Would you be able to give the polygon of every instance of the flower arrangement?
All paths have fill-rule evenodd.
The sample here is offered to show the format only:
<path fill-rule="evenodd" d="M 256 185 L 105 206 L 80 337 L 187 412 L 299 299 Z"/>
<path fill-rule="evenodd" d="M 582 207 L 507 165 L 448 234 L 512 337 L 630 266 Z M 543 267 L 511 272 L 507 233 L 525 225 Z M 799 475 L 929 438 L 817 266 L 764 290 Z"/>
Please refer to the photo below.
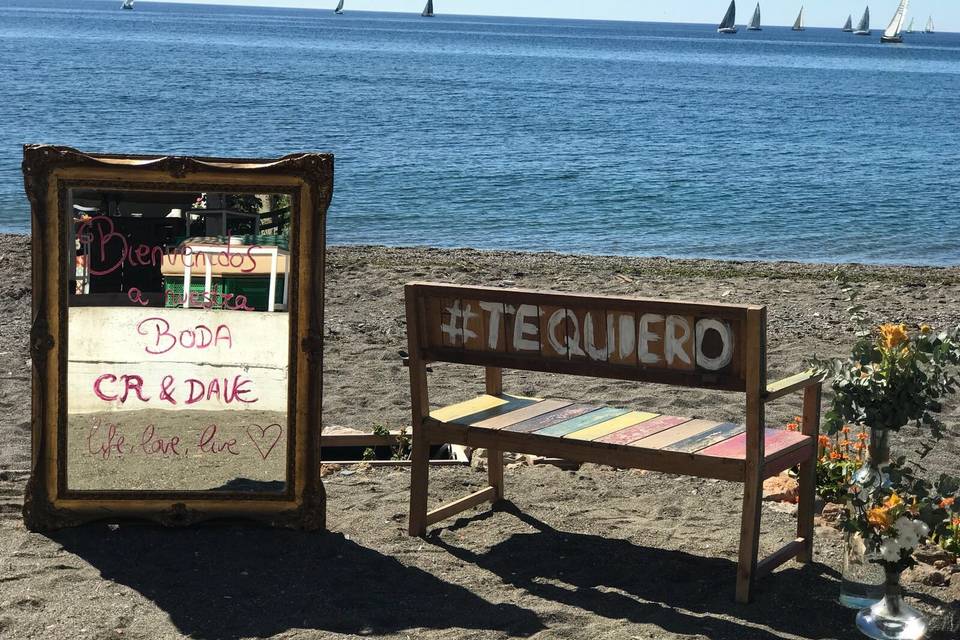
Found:
<path fill-rule="evenodd" d="M 843 513 L 841 521 L 845 531 L 859 533 L 870 550 L 878 553 L 877 561 L 887 570 L 898 572 L 917 564 L 912 554 L 919 545 L 929 538 L 952 553 L 960 525 L 960 513 L 956 510 L 957 493 L 960 483 L 957 479 L 944 475 L 934 484 L 917 476 L 916 472 L 902 457 L 890 464 L 890 485 L 870 491 L 858 491 L 854 484 L 851 488 L 851 511 Z"/>
<path fill-rule="evenodd" d="M 897 430 L 910 422 L 929 429 L 934 438 L 942 438 L 944 428 L 940 415 L 943 399 L 960 389 L 960 328 L 934 335 L 930 327 L 924 324 L 913 331 L 903 324 L 883 324 L 872 330 L 859 332 L 850 356 L 844 359 L 814 360 L 814 367 L 830 378 L 834 397 L 824 420 L 830 433 L 836 433 L 846 424 L 865 425 L 876 429 Z"/>

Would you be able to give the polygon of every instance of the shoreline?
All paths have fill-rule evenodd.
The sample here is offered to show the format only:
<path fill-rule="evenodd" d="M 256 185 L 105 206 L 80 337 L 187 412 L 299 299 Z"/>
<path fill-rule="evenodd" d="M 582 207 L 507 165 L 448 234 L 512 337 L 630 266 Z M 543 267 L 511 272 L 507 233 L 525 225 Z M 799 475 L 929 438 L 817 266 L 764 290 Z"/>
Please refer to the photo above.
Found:
<path fill-rule="evenodd" d="M 882 280 L 880 272 L 905 271 L 912 275 L 942 275 L 944 283 L 960 280 L 960 261 L 956 265 L 855 262 L 827 262 L 799 260 L 776 260 L 696 257 L 676 257 L 664 255 L 650 256 L 624 254 L 567 252 L 551 250 L 538 250 L 491 249 L 468 247 L 437 247 L 423 244 L 413 245 L 351 244 L 327 244 L 327 253 L 343 251 L 406 252 L 428 252 L 432 254 L 475 252 L 489 258 L 494 258 L 519 255 L 533 258 L 540 257 L 544 258 L 595 259 L 599 261 L 624 261 L 628 268 L 653 267 L 663 274 L 675 273 L 679 275 L 726 275 L 776 277 L 776 272 L 793 269 L 806 273 L 799 274 L 803 277 L 832 279 L 832 272 L 838 268 L 860 275 L 871 275 Z M 0 251 L 10 242 L 17 240 L 29 242 L 32 234 L 0 232 Z"/>

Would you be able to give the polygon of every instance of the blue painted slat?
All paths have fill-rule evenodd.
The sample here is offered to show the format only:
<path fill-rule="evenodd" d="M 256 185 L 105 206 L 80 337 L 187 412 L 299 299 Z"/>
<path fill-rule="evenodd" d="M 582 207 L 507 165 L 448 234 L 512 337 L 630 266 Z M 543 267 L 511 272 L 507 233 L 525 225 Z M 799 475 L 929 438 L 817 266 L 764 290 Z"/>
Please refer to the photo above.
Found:
<path fill-rule="evenodd" d="M 739 434 L 745 431 L 745 426 L 727 422 L 713 427 L 708 430 L 677 442 L 664 448 L 664 450 L 692 453 L 723 441 Z"/>

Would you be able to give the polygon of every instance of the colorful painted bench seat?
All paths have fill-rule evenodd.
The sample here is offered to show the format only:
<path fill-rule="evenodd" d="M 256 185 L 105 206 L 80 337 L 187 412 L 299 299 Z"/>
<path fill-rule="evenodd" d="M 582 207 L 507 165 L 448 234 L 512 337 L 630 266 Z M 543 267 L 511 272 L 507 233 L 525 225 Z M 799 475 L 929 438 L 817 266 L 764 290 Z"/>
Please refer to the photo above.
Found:
<path fill-rule="evenodd" d="M 803 563 L 812 560 L 813 510 L 821 382 L 809 371 L 768 385 L 766 379 L 766 309 L 760 306 L 716 304 L 411 282 L 405 287 L 413 434 L 409 534 L 424 535 L 427 527 L 476 505 L 504 498 L 503 451 L 741 482 L 744 486 L 736 591 L 737 601 L 750 601 L 755 579 L 794 557 Z M 626 380 L 744 393 L 744 424 L 663 414 L 653 408 L 633 409 L 594 402 L 524 397 L 503 393 L 503 369 Z M 428 512 L 427 506 L 430 445 L 448 443 L 488 449 L 488 487 Z M 797 538 L 763 560 L 758 559 L 762 480 L 794 466 L 800 467 Z M 431 411 L 427 381 L 428 365 L 440 362 L 474 365 L 484 368 L 485 394 Z M 765 427 L 765 403 L 798 391 L 803 391 L 803 421 L 800 433 Z"/>
<path fill-rule="evenodd" d="M 567 400 L 531 398 L 506 394 L 484 395 L 432 411 L 430 421 L 438 428 L 467 427 L 467 444 L 483 438 L 485 432 L 501 431 L 501 437 L 520 434 L 592 444 L 597 454 L 593 456 L 583 449 L 583 457 L 600 457 L 600 462 L 606 462 L 605 451 L 623 447 L 679 454 L 680 462 L 705 457 L 721 459 L 735 464 L 720 463 L 721 479 L 741 480 L 746 453 L 746 426 L 742 424 L 660 414 L 653 412 L 580 403 Z M 796 464 L 817 447 L 814 437 L 787 430 L 766 428 L 765 433 L 765 473 L 768 477 Z M 518 448 L 509 449 L 522 454 L 525 440 L 517 439 Z M 708 463 L 703 469 L 707 477 L 716 477 Z M 699 475 L 694 465 L 689 475 Z M 735 470 L 737 477 L 724 477 Z M 532 449 L 537 449 L 535 440 L 530 440 Z"/>

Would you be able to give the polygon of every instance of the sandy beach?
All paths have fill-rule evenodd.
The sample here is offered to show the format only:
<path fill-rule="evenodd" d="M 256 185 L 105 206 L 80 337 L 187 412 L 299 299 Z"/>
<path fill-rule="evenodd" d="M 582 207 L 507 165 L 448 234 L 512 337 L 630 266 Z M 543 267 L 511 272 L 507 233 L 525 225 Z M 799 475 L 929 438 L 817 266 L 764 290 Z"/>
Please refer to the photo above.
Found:
<path fill-rule="evenodd" d="M 26 532 L 20 515 L 29 459 L 29 378 L 30 248 L 27 236 L 0 235 L 0 508 L 0 638 L 346 638 L 360 636 L 408 638 L 685 638 L 738 639 L 857 638 L 852 612 L 835 604 L 841 565 L 841 535 L 829 526 L 818 526 L 814 564 L 804 567 L 791 562 L 759 583 L 755 603 L 739 606 L 733 601 L 741 491 L 737 484 L 585 465 L 575 472 L 548 466 L 510 466 L 506 476 L 508 502 L 494 512 L 484 507 L 434 528 L 425 540 L 405 536 L 409 473 L 397 467 L 327 475 L 329 534 L 311 534 L 232 525 L 170 530 L 149 526 L 86 526 L 45 535 Z M 379 424 L 395 430 L 409 424 L 408 379 L 397 352 L 405 347 L 402 284 L 422 280 L 768 305 L 769 379 L 800 371 L 807 356 L 843 354 L 853 338 L 831 265 L 710 261 L 356 246 L 328 250 L 323 423 L 368 430 Z M 868 319 L 947 327 L 960 324 L 960 268 L 912 268 L 849 265 L 844 273 L 862 285 Z M 506 391 L 626 405 L 677 415 L 742 421 L 742 395 L 595 379 L 507 371 Z M 909 584 L 910 602 L 928 614 L 934 640 L 956 639 L 960 633 L 960 575 L 944 586 Z M 443 376 L 431 382 L 432 403 L 440 405 L 483 390 L 483 376 L 476 368 L 442 365 Z M 464 466 L 431 469 L 431 503 L 458 497 L 482 485 L 487 475 Z M 951 433 L 924 462 L 930 475 L 958 471 L 960 412 L 955 401 L 945 414 Z M 769 502 L 763 512 L 761 555 L 793 538 L 794 518 Z M 771 426 L 787 423 L 800 409 L 798 397 L 772 403 L 766 415 Z M 895 454 L 916 450 L 923 436 L 909 427 L 893 439 Z"/>

